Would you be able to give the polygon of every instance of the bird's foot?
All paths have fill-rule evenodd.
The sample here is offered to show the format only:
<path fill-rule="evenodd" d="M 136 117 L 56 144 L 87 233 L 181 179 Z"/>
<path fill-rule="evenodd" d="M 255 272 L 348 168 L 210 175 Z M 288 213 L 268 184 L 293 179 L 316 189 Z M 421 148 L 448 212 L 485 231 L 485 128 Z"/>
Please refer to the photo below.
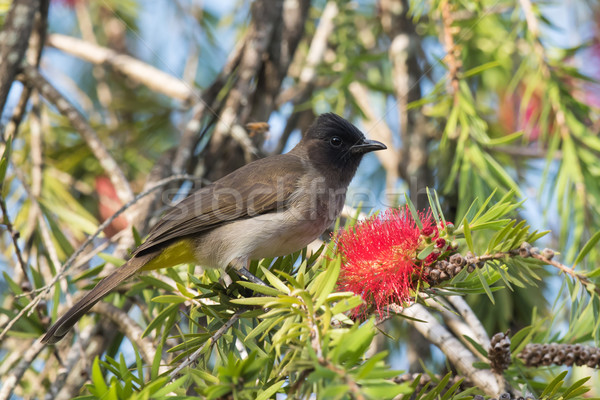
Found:
<path fill-rule="evenodd" d="M 244 267 L 240 268 L 235 268 L 235 272 L 241 277 L 245 277 L 247 279 L 251 282 L 259 285 L 268 287 L 269 285 L 251 273 Z"/>

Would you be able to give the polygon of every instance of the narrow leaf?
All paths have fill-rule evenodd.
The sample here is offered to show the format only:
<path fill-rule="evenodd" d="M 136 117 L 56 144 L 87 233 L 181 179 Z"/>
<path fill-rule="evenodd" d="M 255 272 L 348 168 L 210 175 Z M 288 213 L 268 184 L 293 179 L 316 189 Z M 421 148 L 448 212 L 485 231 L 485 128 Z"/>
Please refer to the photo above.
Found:
<path fill-rule="evenodd" d="M 573 267 L 574 267 L 582 261 L 592 249 L 594 249 L 596 245 L 600 240 L 600 231 L 599 231 L 595 233 L 583 247 L 581 251 L 574 262 Z"/>

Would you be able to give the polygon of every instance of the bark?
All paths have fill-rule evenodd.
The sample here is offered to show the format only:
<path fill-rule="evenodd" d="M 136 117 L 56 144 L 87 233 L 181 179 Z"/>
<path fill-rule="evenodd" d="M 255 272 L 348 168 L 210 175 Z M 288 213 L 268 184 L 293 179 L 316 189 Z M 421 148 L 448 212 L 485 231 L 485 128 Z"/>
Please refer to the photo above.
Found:
<path fill-rule="evenodd" d="M 310 4 L 310 0 L 287 0 L 280 2 L 273 2 L 266 0 L 262 0 L 252 3 L 252 18 L 240 59 L 234 84 L 223 103 L 204 161 L 206 179 L 214 180 L 261 156 L 260 145 L 262 137 L 250 138 L 242 127 L 249 122 L 266 121 L 276 106 L 276 101 L 282 83 L 304 30 L 304 26 Z"/>
<path fill-rule="evenodd" d="M 40 9 L 41 2 L 34 0 L 14 0 L 8 13 L 6 16 L 4 25 L 0 35 L 0 72 L 0 115 L 4 108 L 10 89 L 27 50 L 30 36 L 33 29 L 35 17 L 35 12 Z"/>

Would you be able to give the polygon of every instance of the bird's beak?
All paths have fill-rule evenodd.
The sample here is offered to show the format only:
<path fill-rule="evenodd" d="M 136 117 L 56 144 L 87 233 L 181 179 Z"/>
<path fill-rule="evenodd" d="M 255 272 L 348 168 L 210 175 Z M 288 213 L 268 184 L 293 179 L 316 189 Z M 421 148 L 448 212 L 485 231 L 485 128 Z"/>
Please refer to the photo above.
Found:
<path fill-rule="evenodd" d="M 364 141 L 351 147 L 350 149 L 352 153 L 359 154 L 364 154 L 372 151 L 383 150 L 388 148 L 382 143 L 374 140 L 364 140 Z"/>

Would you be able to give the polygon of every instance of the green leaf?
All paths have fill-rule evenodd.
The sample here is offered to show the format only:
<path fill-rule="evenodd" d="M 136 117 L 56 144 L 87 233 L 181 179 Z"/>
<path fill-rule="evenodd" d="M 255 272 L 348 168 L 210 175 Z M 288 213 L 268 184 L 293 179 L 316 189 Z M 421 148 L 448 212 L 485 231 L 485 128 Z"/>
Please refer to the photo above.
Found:
<path fill-rule="evenodd" d="M 277 296 L 282 293 L 278 290 L 274 288 L 251 282 L 240 280 L 236 282 L 241 286 L 248 288 L 254 291 L 255 292 L 263 294 L 270 296 Z"/>
<path fill-rule="evenodd" d="M 600 241 L 600 230 L 593 235 L 583 247 L 573 264 L 573 268 L 574 267 L 582 261 L 588 254 L 591 250 L 595 248 L 596 244 Z"/>
<path fill-rule="evenodd" d="M 564 382 L 563 378 L 564 379 L 568 373 L 568 371 L 563 371 L 558 375 L 550 382 L 542 393 L 539 397 L 539 398 L 543 398 L 550 395 L 554 393 L 559 389 L 561 388 Z"/>
<path fill-rule="evenodd" d="M 475 268 L 476 272 L 477 270 L 477 275 L 480 281 L 485 292 L 492 303 L 493 304 L 495 304 L 494 298 L 486 279 L 483 275 L 481 268 Z"/>
<path fill-rule="evenodd" d="M 348 331 L 341 336 L 339 340 L 339 344 L 332 351 L 332 359 L 335 363 L 352 365 L 356 363 L 364 354 L 371 343 L 376 332 L 374 328 L 373 320 L 372 319 L 362 325 L 362 326 L 355 325 Z"/>
<path fill-rule="evenodd" d="M 290 293 L 290 290 L 287 285 L 266 268 L 262 266 L 260 267 L 265 275 L 265 276 L 271 285 L 272 285 L 281 292 L 288 294 Z"/>
<path fill-rule="evenodd" d="M 438 208 L 432 195 L 428 187 L 427 186 L 426 191 L 431 211 L 434 218 L 437 224 L 441 223 L 440 222 L 440 217 L 438 214 Z"/>
<path fill-rule="evenodd" d="M 499 138 L 491 139 L 485 144 L 491 147 L 495 146 L 504 145 L 508 144 L 523 136 L 524 132 L 525 131 L 517 131 L 513 133 Z"/>
<path fill-rule="evenodd" d="M 436 244 L 432 243 L 419 252 L 419 253 L 417 257 L 419 260 L 423 260 L 432 253 L 435 247 L 435 245 Z"/>
<path fill-rule="evenodd" d="M 592 377 L 588 376 L 580 379 L 571 385 L 562 395 L 563 399 L 567 399 L 576 397 L 580 395 L 589 391 L 590 391 L 590 388 L 580 387 L 584 384 Z"/>
<path fill-rule="evenodd" d="M 106 265 L 106 263 L 102 263 L 102 264 L 84 271 L 80 274 L 74 277 L 72 280 L 73 283 L 85 279 L 91 279 L 91 278 L 96 276 L 103 270 Z"/>
<path fill-rule="evenodd" d="M 273 396 L 283 385 L 285 382 L 285 380 L 281 380 L 272 385 L 259 394 L 256 398 L 256 400 L 267 400 Z"/>
<path fill-rule="evenodd" d="M 277 297 L 253 297 L 249 298 L 245 298 L 235 299 L 230 300 L 231 302 L 235 304 L 248 305 L 258 305 L 262 306 L 268 303 L 275 301 L 279 300 L 278 299 Z"/>
<path fill-rule="evenodd" d="M 96 393 L 95 393 L 97 397 L 103 397 L 108 394 L 108 387 L 105 382 L 102 372 L 100 368 L 100 362 L 97 356 L 94 359 L 92 369 L 92 374 L 91 379 Z"/>
<path fill-rule="evenodd" d="M 477 341 L 467 335 L 463 335 L 463 338 L 469 342 L 470 342 L 473 347 L 481 354 L 485 357 L 489 356 L 487 350 L 482 347 Z"/>
<path fill-rule="evenodd" d="M 327 270 L 321 274 L 323 277 L 322 283 L 319 288 L 319 290 L 314 293 L 318 295 L 315 307 L 317 310 L 324 303 L 335 287 L 340 272 L 341 266 L 341 258 L 337 256 L 336 260 L 328 265 Z"/>
<path fill-rule="evenodd" d="M 140 280 L 152 287 L 159 288 L 167 291 L 171 291 L 171 292 L 175 291 L 175 288 L 163 281 L 152 276 L 148 275 L 139 275 L 138 278 Z"/>
<path fill-rule="evenodd" d="M 479 216 L 483 214 L 486 209 L 487 206 L 490 202 L 495 194 L 497 189 L 494 189 L 492 192 L 484 202 L 477 213 L 476 214 L 472 219 L 472 221 L 476 221 L 479 217 Z"/>
<path fill-rule="evenodd" d="M 392 399 L 401 394 L 409 394 L 413 392 L 409 385 L 396 384 L 389 381 L 382 380 L 374 384 L 365 383 L 361 382 L 362 388 L 362 392 L 366 394 L 368 398 L 375 399 Z"/>
<path fill-rule="evenodd" d="M 179 304 L 183 303 L 189 299 L 180 296 L 174 295 L 160 295 L 162 296 L 157 296 L 153 298 L 152 299 L 153 302 L 164 304 Z"/>
<path fill-rule="evenodd" d="M 136 342 L 132 341 L 132 344 L 134 348 L 134 352 L 136 359 L 136 367 L 138 374 L 137 378 L 140 382 L 144 382 L 144 366 L 139 349 L 135 343 Z"/>
<path fill-rule="evenodd" d="M 418 213 L 414 205 L 407 194 L 405 192 L 405 196 L 406 202 L 413 217 L 413 218 L 417 225 L 419 229 L 423 229 L 423 226 Z"/>
<path fill-rule="evenodd" d="M 8 166 L 8 160 L 4 158 L 3 158 L 1 159 L 0 160 L 0 187 L 2 187 Z"/>
<path fill-rule="evenodd" d="M 474 253 L 474 247 L 470 229 L 469 224 L 465 216 L 463 220 L 463 232 L 465 239 L 465 240 L 470 251 Z"/>
<path fill-rule="evenodd" d="M 12 150 L 12 138 L 7 141 L 5 145 L 5 149 L 1 158 L 0 159 L 0 187 L 2 187 L 6 174 Z"/>
<path fill-rule="evenodd" d="M 464 72 L 463 77 L 467 78 L 471 76 L 476 75 L 489 69 L 501 66 L 500 62 L 498 60 L 494 60 L 480 65 L 470 69 L 469 70 Z"/>
<path fill-rule="evenodd" d="M 217 384 L 219 383 L 219 379 L 213 375 L 210 374 L 210 373 L 199 368 L 191 368 L 189 372 L 193 375 L 194 375 L 212 385 Z"/>
<path fill-rule="evenodd" d="M 187 379 L 187 376 L 183 376 L 169 384 L 165 385 L 167 383 L 167 379 L 165 378 L 158 380 L 158 386 L 161 388 L 152 394 L 152 398 L 160 398 L 161 396 L 165 396 L 174 391 L 178 389 L 184 384 Z"/>
<path fill-rule="evenodd" d="M 282 321 L 287 317 L 283 316 L 278 318 L 266 319 L 258 324 L 256 327 L 249 332 L 245 339 L 247 341 L 252 339 L 256 337 L 263 332 L 268 333 L 276 325 Z"/>
<path fill-rule="evenodd" d="M 331 312 L 334 315 L 346 312 L 353 309 L 357 307 L 363 303 L 363 301 L 360 296 L 354 296 L 352 297 L 338 302 L 332 307 Z"/>
<path fill-rule="evenodd" d="M 161 359 L 162 354 L 163 344 L 162 342 L 157 346 L 156 351 L 153 360 L 150 373 L 151 379 L 157 379 L 159 374 L 159 369 L 162 362 L 162 357 Z"/>
<path fill-rule="evenodd" d="M 150 322 L 144 331 L 142 337 L 146 336 L 153 330 L 159 326 L 169 317 L 174 314 L 178 311 L 179 304 L 172 304 L 166 308 L 159 313 L 156 318 Z"/>
<path fill-rule="evenodd" d="M 367 379 L 371 371 L 376 367 L 377 363 L 381 362 L 387 357 L 388 353 L 387 351 L 383 351 L 376 354 L 370 358 L 362 365 L 360 369 L 356 375 L 356 379 Z"/>

